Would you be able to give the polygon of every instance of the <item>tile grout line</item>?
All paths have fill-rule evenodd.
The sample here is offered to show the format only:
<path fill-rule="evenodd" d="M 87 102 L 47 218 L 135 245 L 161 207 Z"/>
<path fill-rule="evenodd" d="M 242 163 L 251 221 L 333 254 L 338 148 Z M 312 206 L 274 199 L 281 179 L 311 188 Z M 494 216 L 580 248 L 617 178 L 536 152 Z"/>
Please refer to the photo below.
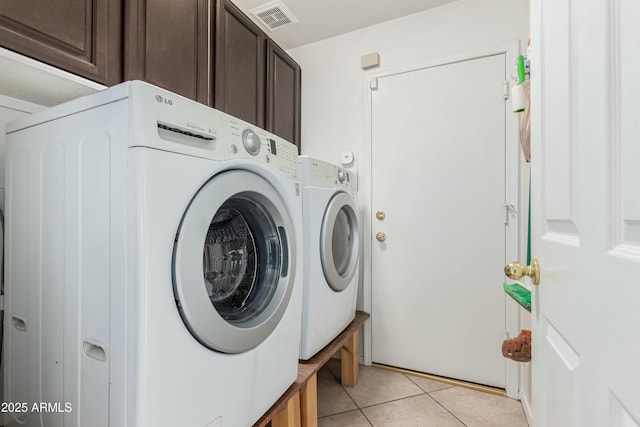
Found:
<path fill-rule="evenodd" d="M 334 375 L 334 376 L 343 389 L 347 395 L 356 406 L 359 409 L 369 408 L 387 403 L 398 401 L 408 398 L 418 396 L 422 394 L 426 394 L 428 393 L 418 385 L 412 381 L 403 373 L 397 372 L 398 373 L 406 378 L 420 390 L 420 393 L 415 394 L 385 401 L 369 405 L 364 406 L 360 406 L 351 396 L 347 390 L 342 384 L 339 378 Z"/>
<path fill-rule="evenodd" d="M 369 424 L 373 427 L 373 423 L 366 415 L 362 409 L 384 404 L 412 397 L 419 396 L 423 394 L 427 394 L 425 391 L 414 383 L 422 393 L 419 393 L 411 396 L 407 396 L 403 398 L 390 400 L 385 402 L 382 402 L 377 404 L 366 406 L 361 407 L 352 397 L 338 378 L 331 372 L 331 373 L 338 382 L 344 391 L 354 404 L 359 412 L 360 412 Z M 344 411 L 347 412 L 349 411 Z"/>
<path fill-rule="evenodd" d="M 364 409 L 370 408 L 398 401 L 423 395 L 424 394 L 428 394 L 421 389 L 423 392 L 415 395 L 407 396 L 402 398 L 394 399 L 388 401 L 382 402 L 375 404 L 361 407 L 354 401 L 358 409 L 372 427 L 374 426 L 372 421 L 367 417 L 363 410 Z"/>
<path fill-rule="evenodd" d="M 439 406 L 461 423 L 463 426 L 468 427 L 466 423 L 464 422 L 447 408 L 444 406 L 428 392 L 421 387 L 410 378 L 407 374 L 398 372 L 419 388 L 422 392 L 415 395 L 403 397 L 404 398 L 395 399 L 364 407 L 362 408 L 368 408 L 402 400 L 422 395 L 423 394 L 427 396 Z M 445 387 L 441 389 L 436 390 L 432 391 L 434 392 L 445 390 L 450 388 L 454 388 L 457 386 L 449 384 L 449 387 Z M 361 409 L 356 403 L 359 409 Z"/>
<path fill-rule="evenodd" d="M 328 366 L 327 369 L 331 375 L 337 382 L 343 390 L 347 396 L 355 406 L 355 409 L 351 409 L 343 411 L 338 412 L 333 414 L 327 415 L 324 417 L 318 417 L 318 419 L 345 413 L 350 412 L 355 410 L 359 411 L 371 426 L 373 425 L 366 415 L 365 415 L 360 407 L 348 392 L 342 383 L 340 377 L 339 379 Z"/>
<path fill-rule="evenodd" d="M 346 389 L 344 385 L 342 384 L 341 380 L 338 380 L 340 385 L 345 393 L 353 403 L 360 412 L 362 412 L 360 407 L 357 403 L 349 393 Z"/>
<path fill-rule="evenodd" d="M 463 421 L 455 414 L 441 403 L 429 393 L 426 394 L 435 402 L 435 403 L 441 407 L 447 412 L 453 416 L 456 419 L 463 425 L 467 427 L 469 426 Z M 441 391 L 442 390 L 437 390 L 433 392 Z M 455 387 L 457 386 L 452 386 Z"/>
<path fill-rule="evenodd" d="M 335 414 L 326 415 L 322 417 L 318 417 L 318 420 L 325 418 L 333 417 L 334 416 L 344 414 L 351 412 L 359 412 L 365 419 L 369 425 L 373 427 L 373 424 L 359 407 L 356 407 L 356 408 L 335 413 Z"/>
<path fill-rule="evenodd" d="M 318 419 L 333 417 L 334 416 L 343 414 L 356 411 L 360 411 L 361 412 L 360 408 L 356 407 L 356 408 L 345 410 L 330 414 L 322 416 L 320 417 L 319 415 Z"/>
<path fill-rule="evenodd" d="M 358 409 L 363 416 L 369 424 L 372 427 L 373 427 L 373 423 L 366 415 L 362 410 L 363 409 L 358 408 Z"/>
<path fill-rule="evenodd" d="M 360 409 L 366 409 L 382 405 L 389 403 L 397 402 L 403 400 L 419 396 L 424 394 L 428 394 L 426 392 L 422 392 L 414 395 L 405 396 L 403 397 L 373 404 L 361 407 L 356 404 L 359 410 Z"/>
<path fill-rule="evenodd" d="M 446 383 L 440 383 L 443 384 L 443 387 L 436 390 L 434 390 L 428 391 L 423 389 L 419 384 L 415 382 L 412 378 L 421 378 L 410 374 L 407 374 L 403 373 L 404 376 L 410 381 L 422 390 L 427 394 L 434 392 L 456 387 L 455 385 Z"/>
<path fill-rule="evenodd" d="M 436 392 L 448 389 L 458 387 L 452 384 L 442 383 L 448 385 L 448 387 L 444 387 L 440 389 L 429 392 L 425 390 L 425 394 L 439 406 L 443 408 L 447 412 L 462 424 L 463 426 L 468 427 L 466 423 L 464 422 L 436 399 L 432 395 L 431 397 L 431 392 Z M 421 389 L 423 388 L 414 381 L 413 381 L 410 374 L 403 373 L 404 376 Z M 415 377 L 418 378 L 420 377 Z"/>

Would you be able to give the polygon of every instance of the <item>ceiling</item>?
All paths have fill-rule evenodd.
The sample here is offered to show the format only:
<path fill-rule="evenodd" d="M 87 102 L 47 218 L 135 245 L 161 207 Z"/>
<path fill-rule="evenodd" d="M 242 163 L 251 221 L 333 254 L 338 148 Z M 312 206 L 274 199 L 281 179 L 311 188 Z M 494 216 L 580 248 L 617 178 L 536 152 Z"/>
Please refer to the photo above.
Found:
<path fill-rule="evenodd" d="M 285 49 L 289 49 L 350 32 L 376 24 L 450 3 L 457 0 L 307 0 L 282 0 L 284 4 L 293 14 L 299 22 L 279 29 L 272 32 L 262 25 L 263 30 L 278 44 Z M 233 2 L 253 20 L 258 21 L 249 11 L 272 0 L 233 0 Z"/>

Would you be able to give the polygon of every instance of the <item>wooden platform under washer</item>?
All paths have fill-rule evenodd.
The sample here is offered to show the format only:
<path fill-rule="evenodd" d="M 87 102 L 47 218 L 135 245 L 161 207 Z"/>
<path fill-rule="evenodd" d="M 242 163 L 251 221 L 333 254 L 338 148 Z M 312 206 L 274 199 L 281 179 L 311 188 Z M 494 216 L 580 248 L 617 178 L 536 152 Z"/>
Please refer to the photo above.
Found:
<path fill-rule="evenodd" d="M 265 427 L 271 422 L 271 427 L 317 427 L 317 372 L 341 348 L 341 368 L 342 372 L 341 379 L 342 384 L 348 386 L 356 386 L 358 379 L 358 368 L 359 364 L 358 349 L 358 332 L 363 323 L 370 317 L 368 313 L 358 311 L 353 321 L 328 345 L 308 361 L 300 361 L 298 368 L 298 378 L 259 421 L 253 427 Z"/>

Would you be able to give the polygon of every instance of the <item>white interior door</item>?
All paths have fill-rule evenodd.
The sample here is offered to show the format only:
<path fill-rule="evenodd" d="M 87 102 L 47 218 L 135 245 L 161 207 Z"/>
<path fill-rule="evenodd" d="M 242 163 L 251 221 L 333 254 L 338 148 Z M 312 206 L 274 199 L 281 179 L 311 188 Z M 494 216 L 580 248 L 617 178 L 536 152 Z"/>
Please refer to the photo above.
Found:
<path fill-rule="evenodd" d="M 640 3 L 636 0 L 605 1 L 533 0 L 532 5 L 532 174 L 532 234 L 532 256 L 539 259 L 541 267 L 540 285 L 534 288 L 532 317 L 533 357 L 532 363 L 533 419 L 535 426 L 640 426 L 640 420 L 640 280 L 640 103 L 640 53 L 638 49 L 640 37 Z"/>
<path fill-rule="evenodd" d="M 372 220 L 372 362 L 505 388 L 505 361 L 500 351 L 505 332 L 505 295 L 502 289 L 506 231 L 505 218 L 505 108 L 504 89 L 506 60 L 504 53 L 459 61 L 378 77 L 376 89 L 371 92 L 372 118 Z M 378 232 L 386 234 L 386 241 L 375 240 Z M 377 210 L 385 213 L 383 221 L 376 217 Z"/>

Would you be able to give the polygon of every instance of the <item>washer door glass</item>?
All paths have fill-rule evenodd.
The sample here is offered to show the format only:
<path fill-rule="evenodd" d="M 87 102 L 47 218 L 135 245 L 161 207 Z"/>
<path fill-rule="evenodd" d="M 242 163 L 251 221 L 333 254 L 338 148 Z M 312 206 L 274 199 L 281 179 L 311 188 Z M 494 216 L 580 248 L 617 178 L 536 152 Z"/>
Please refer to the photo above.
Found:
<path fill-rule="evenodd" d="M 249 198 L 234 197 L 224 202 L 211 221 L 204 244 L 203 255 L 204 284 L 212 304 L 218 313 L 226 320 L 239 326 L 262 313 L 272 299 L 280 277 L 282 249 L 278 232 L 271 216 L 260 204 Z"/>
<path fill-rule="evenodd" d="M 357 213 L 357 208 L 352 198 L 349 194 L 342 192 L 333 196 L 328 205 L 323 218 L 321 233 L 321 261 L 324 274 L 329 286 L 335 291 L 340 292 L 348 287 L 356 272 L 359 253 L 359 233 Z"/>
<path fill-rule="evenodd" d="M 295 275 L 295 260 L 291 255 L 295 253 L 294 230 L 283 199 L 273 186 L 261 177 L 246 171 L 230 171 L 214 177 L 201 188 L 192 200 L 181 222 L 174 247 L 173 277 L 176 301 L 184 323 L 195 338 L 208 348 L 227 353 L 237 353 L 249 350 L 264 341 L 278 324 L 287 308 Z"/>

